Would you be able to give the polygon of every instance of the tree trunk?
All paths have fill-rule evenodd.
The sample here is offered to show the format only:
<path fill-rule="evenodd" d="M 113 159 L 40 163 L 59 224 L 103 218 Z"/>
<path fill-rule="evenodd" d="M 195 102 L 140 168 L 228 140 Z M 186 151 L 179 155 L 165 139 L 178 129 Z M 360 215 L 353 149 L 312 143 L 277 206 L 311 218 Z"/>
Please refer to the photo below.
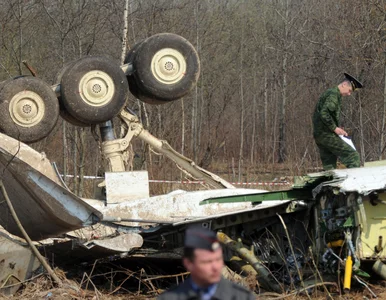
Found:
<path fill-rule="evenodd" d="M 133 37 L 133 40 L 135 44 L 136 42 L 135 27 L 134 19 L 135 18 L 131 17 L 131 29 Z M 129 4 L 130 14 L 131 16 L 133 13 L 132 4 L 131 0 Z M 128 1 L 129 1 L 129 0 L 126 0 Z"/>
<path fill-rule="evenodd" d="M 22 15 L 23 15 L 21 2 L 20 0 L 18 4 L 19 6 L 19 16 L 18 14 L 19 20 L 18 18 L 19 24 L 19 59 L 18 63 L 19 71 L 19 75 L 22 75 L 22 55 L 23 43 L 23 39 L 22 20 Z"/>
<path fill-rule="evenodd" d="M 74 175 L 75 191 L 76 195 L 79 195 L 80 189 L 80 184 L 81 180 L 79 177 L 80 166 L 80 162 L 78 162 L 78 158 L 83 154 L 79 152 L 81 151 L 79 146 L 81 142 L 80 143 L 80 138 L 78 129 L 75 125 L 74 128 L 74 161 L 73 159 L 74 167 Z M 82 55 L 82 34 L 80 31 L 77 33 L 78 41 L 78 54 L 81 59 Z M 78 3 L 78 6 L 79 18 L 81 18 L 81 3 Z"/>
<path fill-rule="evenodd" d="M 264 139 L 263 145 L 264 155 L 264 160 L 266 160 L 268 156 L 267 154 L 268 152 L 268 148 L 269 144 L 268 143 L 268 139 L 270 135 L 268 129 L 268 77 L 266 69 L 264 72 L 264 98 L 264 106 L 263 119 Z"/>
<path fill-rule="evenodd" d="M 365 161 L 365 155 L 364 144 L 365 144 L 363 128 L 363 118 L 362 103 L 362 99 L 360 94 L 357 95 L 357 96 L 359 104 L 358 103 L 359 109 L 359 117 L 360 141 L 360 147 L 361 161 Z"/>
<path fill-rule="evenodd" d="M 182 97 L 181 102 L 181 114 L 182 112 L 181 119 L 181 154 L 184 155 L 185 137 L 185 121 L 184 104 L 184 100 Z"/>
<path fill-rule="evenodd" d="M 280 109 L 279 114 L 280 112 L 279 121 L 279 134 L 278 163 L 283 163 L 285 160 L 286 151 L 285 136 L 285 123 L 286 107 L 287 89 L 286 91 L 287 85 L 287 54 L 285 51 L 284 55 L 282 72 L 283 70 L 282 88 L 282 92 L 281 94 L 282 98 L 280 102 Z"/>
<path fill-rule="evenodd" d="M 79 140 L 79 152 L 80 150 L 79 157 L 79 184 L 78 195 L 79 197 L 83 197 L 84 191 L 84 186 L 85 166 L 85 160 L 87 149 L 86 150 L 85 137 L 85 132 L 84 128 L 79 128 L 80 133 Z"/>
<path fill-rule="evenodd" d="M 67 122 L 64 120 L 62 120 L 62 136 L 63 150 L 62 148 L 63 154 L 63 179 L 66 184 L 68 183 L 67 179 L 67 175 L 68 171 L 67 172 L 68 155 L 67 148 L 68 150 L 67 135 Z"/>
<path fill-rule="evenodd" d="M 74 125 L 73 127 L 74 134 L 73 151 L 73 167 L 74 173 L 73 171 L 74 181 L 74 192 L 77 196 L 79 191 L 78 178 L 78 152 L 77 145 L 79 141 L 78 132 L 77 128 Z"/>
<path fill-rule="evenodd" d="M 386 52 L 384 52 L 385 56 L 384 65 L 384 81 L 383 100 L 383 110 L 382 119 L 381 130 L 379 146 L 379 160 L 382 160 L 385 146 L 384 139 L 386 123 Z"/>
<path fill-rule="evenodd" d="M 68 173 L 67 169 L 68 161 L 68 151 L 67 130 L 68 126 L 66 121 L 62 119 L 62 134 L 63 154 L 63 179 L 66 184 L 68 183 L 67 175 Z M 65 59 L 64 38 L 63 33 L 64 32 L 60 31 L 61 39 L 61 49 L 62 63 L 62 67 L 63 67 L 65 63 Z M 62 18 L 64 18 L 64 9 L 62 9 Z"/>
<path fill-rule="evenodd" d="M 196 84 L 195 89 L 195 95 L 193 99 L 192 108 L 192 120 L 191 129 L 192 141 L 191 145 L 193 160 L 197 162 L 197 150 L 196 152 L 197 145 L 197 127 L 198 105 L 198 88 Z M 195 15 L 196 37 L 196 47 L 198 47 L 199 39 L 199 34 L 198 30 L 199 26 L 199 14 L 198 9 L 199 11 L 199 5 L 197 0 L 195 8 Z"/>
<path fill-rule="evenodd" d="M 240 115 L 240 144 L 239 155 L 238 174 L 238 181 L 241 182 L 242 176 L 243 155 L 244 137 L 244 100 L 243 79 L 243 50 L 244 28 L 244 23 L 242 23 L 241 29 L 240 50 L 240 99 L 241 103 L 240 104 L 241 108 Z"/>
<path fill-rule="evenodd" d="M 272 155 L 272 165 L 274 165 L 276 161 L 275 157 L 277 146 L 277 129 L 276 131 L 278 120 L 278 113 L 276 109 L 275 109 L 273 113 L 273 122 L 271 131 L 272 137 L 270 140 L 272 141 L 272 151 L 267 152 L 270 153 L 267 155 Z M 279 100 L 278 98 L 277 91 L 278 87 L 276 82 L 274 82 L 272 87 L 271 88 L 272 91 L 271 94 L 272 103 L 274 103 L 274 107 L 276 107 Z"/>
<path fill-rule="evenodd" d="M 281 94 L 282 98 L 280 102 L 279 121 L 279 136 L 278 159 L 278 163 L 284 163 L 286 154 L 285 131 L 285 121 L 286 111 L 287 89 L 287 78 L 288 48 L 287 50 L 288 44 L 288 34 L 289 32 L 287 23 L 289 19 L 289 15 L 288 0 L 285 3 L 286 7 L 285 8 L 286 15 L 285 13 L 284 28 L 284 44 L 282 64 L 282 85 Z"/>
<path fill-rule="evenodd" d="M 121 58 L 121 64 L 123 64 L 125 59 L 126 53 L 127 44 L 128 26 L 128 14 L 129 4 L 129 0 L 125 0 L 124 12 L 123 17 L 124 26 L 123 31 L 122 41 Z"/>
<path fill-rule="evenodd" d="M 253 75 L 253 92 L 252 113 L 252 134 L 251 139 L 250 160 L 250 166 L 254 166 L 255 143 L 256 134 L 256 130 L 257 108 L 256 110 L 257 104 L 256 94 L 257 86 L 256 81 L 257 72 L 255 71 Z M 258 52 L 255 52 L 253 64 L 253 70 L 256 70 L 257 53 Z"/>

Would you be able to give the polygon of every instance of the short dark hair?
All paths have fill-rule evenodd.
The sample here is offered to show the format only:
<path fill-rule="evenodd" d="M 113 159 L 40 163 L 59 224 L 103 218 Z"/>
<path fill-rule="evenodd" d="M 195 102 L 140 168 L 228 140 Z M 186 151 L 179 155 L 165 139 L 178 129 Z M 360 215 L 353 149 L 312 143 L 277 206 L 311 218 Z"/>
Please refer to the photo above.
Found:
<path fill-rule="evenodd" d="M 183 258 L 185 258 L 191 261 L 193 261 L 195 257 L 195 253 L 194 252 L 195 248 L 189 247 L 184 247 L 183 254 Z"/>

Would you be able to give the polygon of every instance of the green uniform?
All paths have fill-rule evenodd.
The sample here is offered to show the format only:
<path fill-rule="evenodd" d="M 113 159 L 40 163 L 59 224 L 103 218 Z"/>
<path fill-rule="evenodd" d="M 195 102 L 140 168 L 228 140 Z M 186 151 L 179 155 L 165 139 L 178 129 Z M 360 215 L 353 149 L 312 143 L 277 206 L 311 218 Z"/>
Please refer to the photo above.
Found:
<path fill-rule="evenodd" d="M 360 158 L 358 152 L 342 140 L 334 131 L 336 127 L 339 127 L 339 121 L 340 117 L 342 96 L 340 94 L 338 87 L 334 87 L 324 92 L 320 97 L 313 115 L 313 135 L 319 150 L 324 170 L 336 169 L 337 163 L 337 159 L 338 157 L 347 168 L 354 168 L 360 166 Z"/>

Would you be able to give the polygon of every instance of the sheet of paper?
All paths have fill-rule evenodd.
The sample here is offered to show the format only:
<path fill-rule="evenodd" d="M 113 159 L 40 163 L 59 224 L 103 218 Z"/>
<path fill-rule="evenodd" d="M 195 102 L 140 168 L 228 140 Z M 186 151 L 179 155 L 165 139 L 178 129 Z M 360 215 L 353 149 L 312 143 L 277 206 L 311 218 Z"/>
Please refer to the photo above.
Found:
<path fill-rule="evenodd" d="M 339 135 L 340 138 L 349 145 L 355 150 L 356 150 L 356 149 L 351 139 L 352 138 L 346 137 L 348 136 Z"/>

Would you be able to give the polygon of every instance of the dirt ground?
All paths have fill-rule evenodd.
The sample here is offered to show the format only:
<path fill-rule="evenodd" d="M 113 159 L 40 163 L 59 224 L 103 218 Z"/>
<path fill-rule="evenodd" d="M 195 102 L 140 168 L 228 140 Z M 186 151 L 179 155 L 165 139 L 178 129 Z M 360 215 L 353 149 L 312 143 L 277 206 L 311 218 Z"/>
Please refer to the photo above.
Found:
<path fill-rule="evenodd" d="M 162 292 L 162 289 L 156 289 L 156 284 L 152 285 L 155 290 L 149 290 L 147 286 L 142 288 L 139 286 L 137 292 L 129 291 L 122 284 L 111 291 L 104 291 L 102 286 L 98 286 L 90 280 L 81 282 L 66 279 L 62 273 L 60 277 L 63 283 L 61 287 L 54 284 L 48 276 L 43 275 L 25 284 L 13 295 L 0 295 L 0 300 L 11 299 L 19 300 L 30 299 L 34 300 L 49 299 L 61 300 L 72 299 L 82 299 L 93 300 L 104 299 L 108 300 L 133 299 L 145 300 L 146 299 L 155 299 L 158 294 Z M 257 295 L 256 293 L 256 299 L 265 300 L 272 299 L 286 299 L 290 300 L 301 299 L 317 299 L 315 300 L 333 299 L 352 300 L 375 299 L 374 293 L 378 299 L 386 299 L 386 281 L 378 281 L 374 283 L 367 283 L 371 293 L 368 289 L 361 287 L 356 287 L 348 293 L 340 293 L 328 291 L 322 287 L 315 289 L 307 289 L 308 295 L 304 292 L 302 293 L 290 292 L 286 294 L 279 294 L 260 291 Z"/>

